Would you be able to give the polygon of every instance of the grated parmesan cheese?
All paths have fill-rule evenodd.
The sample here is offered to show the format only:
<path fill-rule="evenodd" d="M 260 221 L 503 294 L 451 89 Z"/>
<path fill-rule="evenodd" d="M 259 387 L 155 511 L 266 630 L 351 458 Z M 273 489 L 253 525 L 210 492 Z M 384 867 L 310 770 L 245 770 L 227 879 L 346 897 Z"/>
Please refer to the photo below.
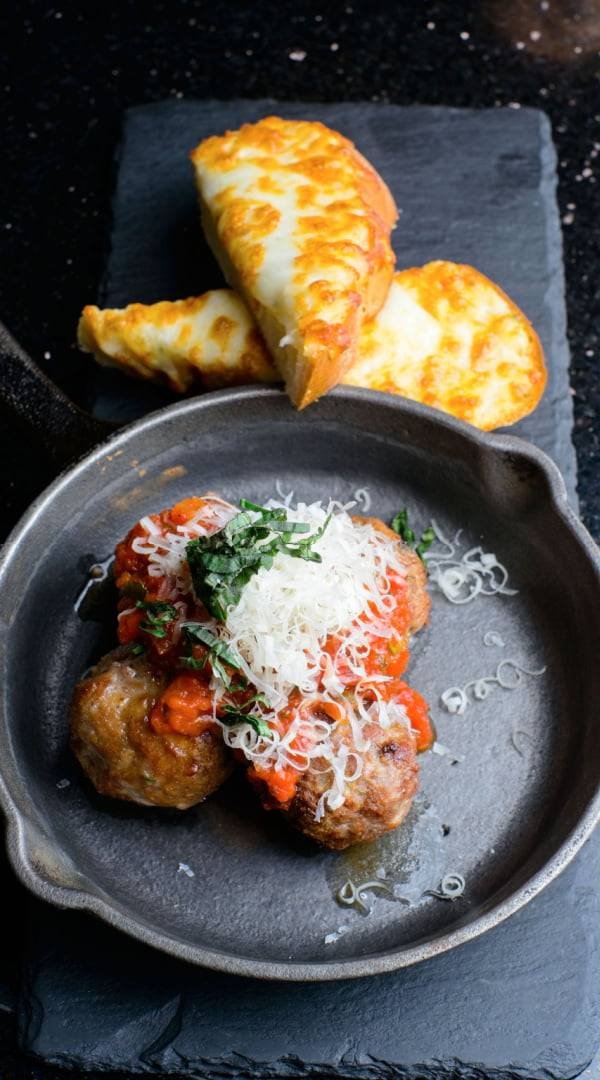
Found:
<path fill-rule="evenodd" d="M 342 638 L 337 657 L 330 672 L 330 690 L 339 692 L 342 686 L 338 670 L 345 664 L 356 677 L 367 678 L 363 660 L 369 653 L 374 637 L 390 637 L 393 630 L 383 619 L 397 605 L 390 588 L 394 580 L 405 580 L 406 572 L 399 558 L 396 542 L 378 533 L 370 523 L 354 523 L 345 506 L 332 502 L 326 508 L 319 502 L 287 509 L 289 520 L 308 523 L 315 532 L 332 515 L 323 535 L 314 546 L 323 561 L 317 563 L 291 558 L 283 552 L 277 555 L 270 569 L 260 569 L 246 585 L 239 602 L 228 614 L 225 624 L 229 640 L 243 660 L 245 675 L 268 699 L 273 708 L 282 708 L 294 687 L 306 695 L 316 693 L 323 672 L 322 661 L 323 643 L 331 636 Z M 281 506 L 280 502 L 270 501 L 269 508 Z"/>
<path fill-rule="evenodd" d="M 440 701 L 447 711 L 454 715 L 463 715 L 470 703 L 467 691 L 471 690 L 473 699 L 478 701 L 486 699 L 495 686 L 511 691 L 515 690 L 521 684 L 523 674 L 533 677 L 539 677 L 546 673 L 546 667 L 533 670 L 525 667 L 515 660 L 511 659 L 504 659 L 498 665 L 494 675 L 480 677 L 469 681 L 462 687 L 455 686 L 447 689 L 441 695 Z"/>
<path fill-rule="evenodd" d="M 502 563 L 498 561 L 494 553 L 485 552 L 481 546 L 476 546 L 463 553 L 457 551 L 461 529 L 451 541 L 446 537 L 437 523 L 432 520 L 432 525 L 436 538 L 443 546 L 442 550 L 433 550 L 428 553 L 426 560 L 430 582 L 452 603 L 460 605 L 470 602 L 478 595 L 516 595 L 518 591 L 508 587 L 508 572 Z"/>

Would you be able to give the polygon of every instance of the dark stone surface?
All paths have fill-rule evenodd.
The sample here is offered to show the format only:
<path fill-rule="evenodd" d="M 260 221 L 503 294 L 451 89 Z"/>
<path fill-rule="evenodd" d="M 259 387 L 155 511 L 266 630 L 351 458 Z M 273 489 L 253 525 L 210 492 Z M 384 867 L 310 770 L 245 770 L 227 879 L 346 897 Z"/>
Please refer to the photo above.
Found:
<path fill-rule="evenodd" d="M 83 404 L 88 400 L 86 378 L 72 343 L 79 310 L 94 296 L 105 256 L 114 153 L 124 106 L 171 97 L 276 97 L 319 101 L 366 100 L 472 106 L 524 105 L 544 108 L 551 119 L 558 149 L 559 203 L 563 223 L 581 511 L 588 528 L 600 536 L 600 486 L 597 479 L 600 439 L 597 415 L 600 302 L 595 271 L 599 256 L 597 162 L 600 140 L 600 100 L 596 38 L 588 4 L 551 3 L 545 13 L 537 1 L 513 0 L 509 3 L 391 5 L 385 0 L 284 4 L 233 2 L 215 7 L 188 0 L 180 5 L 124 0 L 109 11 L 105 5 L 55 5 L 25 0 L 3 12 L 2 46 L 7 49 L 6 75 L 2 78 L 3 168 L 0 174 L 1 235 L 0 294 L 1 316 L 43 367 Z M 22 426 L 0 409 L 0 448 L 3 466 L 1 525 L 4 534 L 35 494 L 51 479 L 56 465 L 43 457 Z M 15 1050 L 10 1014 L 0 1012 L 0 1076 L 52 1080 L 64 1071 L 31 1063 Z M 3 944 L 2 971 L 14 987 L 23 904 L 23 893 L 4 869 L 2 889 L 11 929 Z M 587 1080 L 599 1080 L 599 1061 L 585 1075 Z M 295 49 L 307 53 L 302 62 L 289 59 Z M 568 1036 L 559 1023 L 556 1038 Z"/>
<path fill-rule="evenodd" d="M 546 1080 L 576 1076 L 591 1058 L 597 1045 L 600 1004 L 597 958 L 600 899 L 595 885 L 600 869 L 600 836 L 597 832 L 582 853 L 560 878 L 518 915 L 482 938 L 448 954 L 393 975 L 333 984 L 301 985 L 257 982 L 198 970 L 146 949 L 87 917 L 34 906 L 24 1005 L 21 1010 L 22 1038 L 28 1049 L 57 1064 L 79 1065 L 83 1070 L 128 1068 L 140 1074 L 216 1078 L 334 1077 L 344 1080 L 509 1080 L 517 1077 Z"/>

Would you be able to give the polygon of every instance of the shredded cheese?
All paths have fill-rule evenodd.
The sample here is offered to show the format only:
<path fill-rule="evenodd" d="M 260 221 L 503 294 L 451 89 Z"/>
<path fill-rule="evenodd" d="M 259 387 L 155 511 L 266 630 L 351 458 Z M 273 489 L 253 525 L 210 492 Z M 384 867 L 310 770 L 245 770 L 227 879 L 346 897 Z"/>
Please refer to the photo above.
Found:
<path fill-rule="evenodd" d="M 139 523 L 146 535 L 134 538 L 131 545 L 133 551 L 148 557 L 148 573 L 150 577 L 165 578 L 168 584 L 164 598 L 174 599 L 178 595 L 190 594 L 192 587 L 186 556 L 186 547 L 190 540 L 213 533 L 222 528 L 238 511 L 233 505 L 215 495 L 206 499 L 201 509 L 184 524 L 177 526 L 174 530 L 162 531 L 150 517 L 143 517 Z"/>
<path fill-rule="evenodd" d="M 350 907 L 354 907 L 365 914 L 370 914 L 370 907 L 365 903 L 364 894 L 369 891 L 381 891 L 391 899 L 397 899 L 403 901 L 403 898 L 394 896 L 392 888 L 386 881 L 376 880 L 371 880 L 355 885 L 349 878 L 336 894 L 336 898 L 339 903 Z"/>
<path fill-rule="evenodd" d="M 471 689 L 473 699 L 478 701 L 486 699 L 495 686 L 511 691 L 516 689 L 521 683 L 523 675 L 538 677 L 544 674 L 546 670 L 545 666 L 537 670 L 528 669 L 515 660 L 506 658 L 498 664 L 495 675 L 480 677 L 469 681 L 462 687 L 455 686 L 449 688 L 441 694 L 441 703 L 450 714 L 463 715 L 470 703 L 468 693 Z"/>
<path fill-rule="evenodd" d="M 433 753 L 439 756 L 450 758 L 452 764 L 465 762 L 464 756 L 455 752 L 445 745 L 436 740 L 431 747 Z"/>
<path fill-rule="evenodd" d="M 466 885 L 464 877 L 459 873 L 450 873 L 443 876 L 438 890 L 429 890 L 425 894 L 442 900 L 453 901 L 460 898 L 464 893 Z"/>
<path fill-rule="evenodd" d="M 364 514 L 368 514 L 371 507 L 371 497 L 367 488 L 358 488 L 353 492 L 354 499 Z"/>
<path fill-rule="evenodd" d="M 317 563 L 291 558 L 283 552 L 277 555 L 270 569 L 260 569 L 246 585 L 238 604 L 229 612 L 225 623 L 229 640 L 244 661 L 244 674 L 267 697 L 273 708 L 282 708 L 294 687 L 304 695 L 315 694 L 323 672 L 322 662 L 323 646 L 328 637 L 342 637 L 331 675 L 334 681 L 333 690 L 339 689 L 340 678 L 336 671 L 344 662 L 358 678 L 366 678 L 364 659 L 370 651 L 374 637 L 390 637 L 392 632 L 387 617 L 397 603 L 390 590 L 394 579 L 405 580 L 405 570 L 399 558 L 396 542 L 376 531 L 371 524 L 354 522 L 344 506 L 333 502 L 325 507 L 319 502 L 287 509 L 289 520 L 308 523 L 313 531 L 320 528 L 331 514 L 330 522 L 315 547 L 322 561 Z M 284 504 L 272 500 L 268 506 L 273 508 Z"/>
<path fill-rule="evenodd" d="M 449 540 L 436 522 L 432 520 L 432 525 L 436 538 L 443 546 L 441 550 L 431 550 L 426 557 L 430 583 L 438 588 L 449 602 L 460 605 L 470 602 L 478 595 L 516 595 L 518 591 L 508 587 L 508 571 L 497 559 L 494 553 L 485 552 L 481 546 L 476 546 L 463 553 L 457 552 L 461 531 L 456 534 L 453 540 Z"/>

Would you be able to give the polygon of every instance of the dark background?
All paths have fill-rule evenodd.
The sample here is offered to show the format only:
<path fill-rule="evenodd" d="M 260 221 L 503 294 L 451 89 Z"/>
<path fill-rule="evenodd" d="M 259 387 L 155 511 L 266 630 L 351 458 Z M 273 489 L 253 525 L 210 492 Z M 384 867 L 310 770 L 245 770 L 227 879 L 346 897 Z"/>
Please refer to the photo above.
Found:
<path fill-rule="evenodd" d="M 2 166 L 0 170 L 0 317 L 48 374 L 82 405 L 87 397 L 86 361 L 81 361 L 72 343 L 81 306 L 94 300 L 106 252 L 114 160 L 124 106 L 170 97 L 268 97 L 327 101 L 345 99 L 487 107 L 511 104 L 543 108 L 551 118 L 559 159 L 559 202 L 563 224 L 581 509 L 584 521 L 597 538 L 600 534 L 599 427 L 597 419 L 600 306 L 599 266 L 600 88 L 600 0 L 577 3 L 513 0 L 472 4 L 367 0 L 261 3 L 145 3 L 140 1 L 117 4 L 12 4 L 1 20 L 0 38 L 6 50 L 1 76 Z M 0 450 L 2 465 L 0 525 L 4 534 L 57 468 L 41 458 L 21 427 L 0 406 Z M 0 1076 L 12 1079 L 55 1075 L 16 1059 L 11 1012 L 0 1013 Z M 18 982 L 19 924 L 13 914 L 0 972 L 15 989 Z M 4 906 L 16 912 L 22 904 L 18 886 L 2 880 Z"/>

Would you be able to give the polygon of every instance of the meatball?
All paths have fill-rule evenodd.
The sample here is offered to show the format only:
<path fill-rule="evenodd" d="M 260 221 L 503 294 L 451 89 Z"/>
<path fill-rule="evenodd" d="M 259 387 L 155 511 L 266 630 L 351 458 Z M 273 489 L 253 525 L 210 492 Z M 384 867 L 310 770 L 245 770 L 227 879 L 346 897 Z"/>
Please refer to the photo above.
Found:
<path fill-rule="evenodd" d="M 103 658 L 76 686 L 70 712 L 71 746 L 83 769 L 100 793 L 142 804 L 186 809 L 203 800 L 222 784 L 233 769 L 232 759 L 217 728 L 210 724 L 201 734 L 193 736 L 174 733 L 157 734 L 147 721 L 153 704 L 168 682 L 167 677 L 151 668 L 145 657 L 132 657 L 127 649 L 117 649 Z"/>
<path fill-rule="evenodd" d="M 315 759 L 315 767 L 300 775 L 295 795 L 285 814 L 293 826 L 327 848 L 339 850 L 361 842 L 370 841 L 399 826 L 408 813 L 418 785 L 418 770 L 414 734 L 404 721 L 397 721 L 384 728 L 375 723 L 366 726 L 363 733 L 372 744 L 361 756 L 363 763 L 362 772 L 358 779 L 346 784 L 344 804 L 334 811 L 327 808 L 318 822 L 315 817 L 319 801 L 331 784 L 332 775 L 325 761 Z M 339 724 L 332 730 L 331 741 L 336 751 L 344 743 L 352 750 L 353 742 L 350 725 Z"/>

